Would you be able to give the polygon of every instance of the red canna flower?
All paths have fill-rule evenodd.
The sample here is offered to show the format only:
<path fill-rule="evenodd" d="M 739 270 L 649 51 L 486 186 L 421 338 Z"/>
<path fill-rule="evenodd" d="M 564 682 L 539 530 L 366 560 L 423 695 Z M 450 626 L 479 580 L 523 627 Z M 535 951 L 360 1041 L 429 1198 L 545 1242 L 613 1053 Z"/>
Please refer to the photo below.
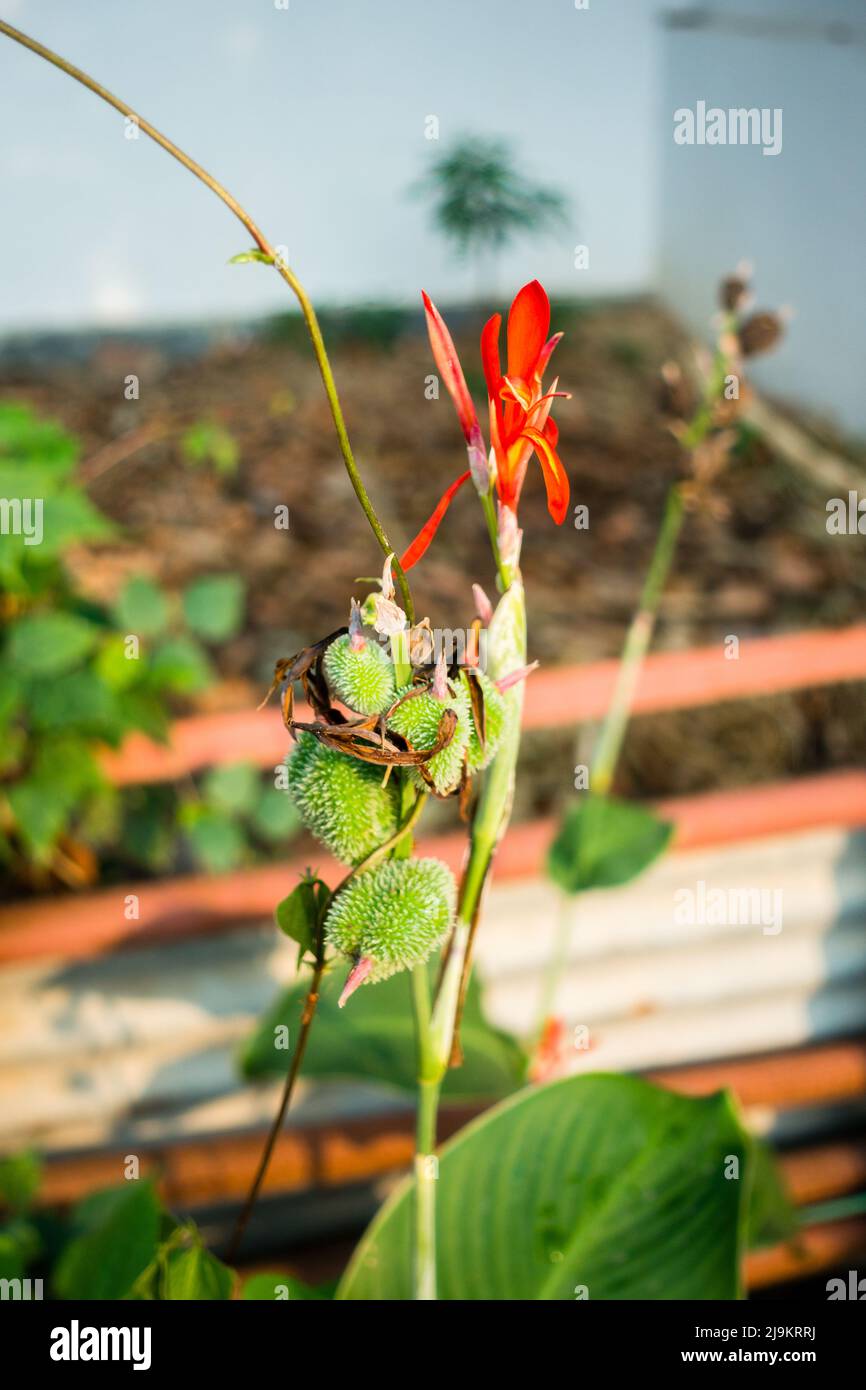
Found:
<path fill-rule="evenodd" d="M 531 454 L 538 456 L 546 486 L 549 512 L 558 525 L 565 521 L 570 491 L 565 471 L 556 451 L 558 430 L 549 413 L 554 398 L 568 394 L 556 391 L 557 381 L 545 394 L 542 378 L 561 333 L 549 338 L 550 301 L 537 279 L 524 286 L 516 295 L 509 312 L 507 328 L 507 366 L 502 375 L 499 348 L 501 314 L 495 314 L 487 321 L 481 336 L 481 358 L 487 387 L 492 450 L 489 463 L 477 416 L 452 339 L 441 316 L 427 295 L 423 294 L 428 331 L 436 364 L 456 407 L 467 446 L 470 467 L 446 490 L 427 522 L 401 559 L 403 570 L 411 568 L 425 552 L 453 498 L 470 476 L 480 494 L 488 493 L 492 474 L 501 506 L 515 515 Z"/>

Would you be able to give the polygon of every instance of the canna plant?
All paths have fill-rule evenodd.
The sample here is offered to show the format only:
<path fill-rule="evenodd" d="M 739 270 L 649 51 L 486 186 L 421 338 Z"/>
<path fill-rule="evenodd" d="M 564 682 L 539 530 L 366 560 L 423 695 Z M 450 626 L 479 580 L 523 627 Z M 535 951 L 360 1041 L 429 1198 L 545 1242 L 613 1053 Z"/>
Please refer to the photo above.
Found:
<path fill-rule="evenodd" d="M 720 321 L 715 354 L 699 354 L 697 380 L 687 379 L 676 362 L 667 362 L 662 371 L 663 407 L 680 448 L 679 476 L 669 486 L 650 563 L 624 643 L 612 697 L 593 751 L 584 794 L 566 811 L 548 855 L 548 874 L 562 892 L 558 934 L 542 985 L 532 1074 L 537 1077 L 555 1075 L 566 1060 L 565 1026 L 555 1011 L 557 988 L 567 960 L 573 920 L 569 901 L 588 890 L 620 886 L 641 875 L 669 846 L 674 828 L 645 808 L 616 799 L 611 792 L 642 666 L 654 635 L 663 593 L 674 562 L 683 522 L 689 513 L 724 518 L 727 509 L 718 485 L 739 441 L 738 426 L 751 391 L 744 375 L 744 363 L 776 346 L 783 332 L 783 314 L 765 310 L 751 312 L 750 268 L 745 262 L 721 281 L 718 290 Z"/>
<path fill-rule="evenodd" d="M 512 805 L 527 660 L 527 615 L 520 563 L 519 501 L 531 459 L 541 466 L 552 520 L 563 523 L 570 496 L 551 413 L 559 383 L 544 381 L 559 335 L 551 335 L 549 298 L 536 280 L 517 292 L 507 318 L 504 364 L 500 355 L 501 319 L 497 313 L 484 326 L 479 350 L 487 391 L 487 441 L 446 323 L 426 294 L 424 308 L 434 360 L 456 408 L 469 465 L 449 486 L 418 535 L 398 559 L 357 470 L 318 318 L 297 276 L 237 201 L 194 161 L 127 105 L 50 50 L 0 20 L 0 31 L 70 75 L 126 116 L 212 190 L 243 224 L 256 245 L 234 259 L 273 266 L 298 299 L 325 389 L 342 455 L 357 498 L 385 558 L 382 573 L 361 600 L 349 597 L 347 624 L 276 664 L 274 686 L 292 743 L 286 767 L 288 789 L 305 824 L 347 870 L 334 889 L 311 869 L 277 909 L 277 924 L 297 944 L 299 965 L 310 972 L 280 1104 L 228 1254 L 236 1255 L 304 1062 L 320 1002 L 335 977 L 341 990 L 334 1011 L 350 1030 L 353 1009 L 368 1019 L 393 1011 L 396 985 L 407 986 L 414 1013 L 417 1116 L 415 1174 L 390 1198 L 367 1233 L 336 1291 L 338 1299 L 517 1299 L 739 1297 L 739 1263 L 763 1168 L 728 1096 L 686 1099 L 628 1077 L 580 1077 L 516 1093 L 437 1153 L 437 1118 L 443 1082 L 463 1061 L 463 1037 L 483 1038 L 490 1071 L 516 1070 L 508 1039 L 483 1027 L 471 978 L 473 949 L 485 887 Z M 472 638 L 461 662 L 445 651 L 428 619 L 417 620 L 407 575 L 425 554 L 456 495 L 471 480 L 487 529 L 497 590 L 496 604 L 475 584 Z M 118 1290 L 112 1288 L 91 1231 L 62 1260 L 58 1291 L 72 1297 L 88 1271 L 99 1271 L 100 1296 L 228 1298 L 233 1280 L 212 1264 L 194 1230 L 170 1231 L 164 1242 L 142 1186 L 148 1228 Z M 413 854 L 414 831 L 430 797 L 457 799 L 468 822 L 468 843 L 459 882 L 445 863 Z M 109 1218 L 112 1248 L 131 1248 L 118 1217 L 119 1199 L 103 1197 L 85 1215 Z M 296 687 L 305 693 L 311 717 L 295 713 Z"/>

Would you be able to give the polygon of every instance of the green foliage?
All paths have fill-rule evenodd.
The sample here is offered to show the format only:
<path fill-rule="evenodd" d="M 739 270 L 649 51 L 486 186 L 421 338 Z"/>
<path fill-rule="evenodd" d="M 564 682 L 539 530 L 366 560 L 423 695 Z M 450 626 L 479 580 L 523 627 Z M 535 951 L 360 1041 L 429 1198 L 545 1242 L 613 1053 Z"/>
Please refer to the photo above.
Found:
<path fill-rule="evenodd" d="M 76 443 L 55 424 L 39 420 L 25 407 L 0 403 L 0 497 L 14 510 L 3 513 L 4 532 L 0 554 L 0 580 L 9 593 L 0 633 L 0 799 L 9 828 L 0 845 L 0 855 L 12 875 L 28 878 L 33 864 L 52 866 L 62 837 L 105 848 L 123 824 L 119 803 L 102 778 L 96 753 L 100 745 L 118 746 L 129 731 L 140 730 L 154 739 L 167 736 L 171 696 L 187 697 L 203 690 L 213 678 L 210 662 L 196 635 L 215 642 L 236 631 L 242 614 L 243 586 L 235 576 L 215 576 L 196 581 L 186 590 L 182 606 L 148 577 L 130 578 L 110 611 L 78 595 L 63 564 L 64 553 L 69 545 L 112 536 L 113 528 L 95 510 L 74 475 Z M 224 851 L 230 857 L 237 830 L 216 823 L 209 809 L 226 810 L 218 778 L 205 797 L 208 815 L 185 812 L 184 827 L 201 863 L 215 863 Z M 132 806 L 120 848 L 137 826 L 143 830 L 147 861 L 153 866 L 170 862 L 164 843 L 174 835 L 174 826 L 158 831 L 152 812 L 143 819 Z M 256 781 L 253 799 L 240 809 L 261 827 L 278 821 L 274 797 Z M 30 525 L 31 545 L 23 521 L 35 519 L 24 506 L 43 500 L 42 535 Z M 288 824 L 282 797 L 283 827 Z"/>
<path fill-rule="evenodd" d="M 674 826 L 660 820 L 641 806 L 607 797 L 589 795 L 570 808 L 564 817 L 548 855 L 548 872 L 555 883 L 568 893 L 620 886 L 639 876 L 668 847 Z"/>
<path fill-rule="evenodd" d="M 24 1212 L 28 1209 L 37 1193 L 41 1182 L 41 1164 L 37 1155 L 28 1149 L 17 1154 L 8 1155 L 0 1159 L 0 1205 L 16 1213 Z"/>
<path fill-rule="evenodd" d="M 276 923 L 282 931 L 299 945 L 298 965 L 306 953 L 315 958 L 331 896 L 330 890 L 324 882 L 309 871 L 291 893 L 279 903 L 275 911 Z"/>
<path fill-rule="evenodd" d="M 124 632 L 147 638 L 160 635 L 165 629 L 169 620 L 169 605 L 165 594 L 153 581 L 145 577 L 132 577 L 125 585 L 115 606 L 115 617 L 118 625 Z"/>
<path fill-rule="evenodd" d="M 227 871 L 234 868 L 243 860 L 246 850 L 246 841 L 241 827 L 230 812 L 191 800 L 182 804 L 178 813 L 178 824 L 187 836 L 196 860 L 208 871 L 214 873 Z"/>
<path fill-rule="evenodd" d="M 209 642 L 219 642 L 227 640 L 238 632 L 243 619 L 244 585 L 240 577 L 235 575 L 220 575 L 198 579 L 188 587 L 183 596 L 183 606 L 187 624 L 195 634 Z"/>
<path fill-rule="evenodd" d="M 326 976 L 304 1060 L 304 1076 L 325 1080 L 346 1079 L 379 1084 L 410 1094 L 416 1089 L 415 1026 L 409 982 L 404 975 L 396 975 L 371 989 L 359 989 L 344 1010 L 337 1008 L 343 972 L 333 971 Z M 446 1072 L 443 1094 L 448 1100 L 495 1099 L 511 1093 L 523 1082 L 527 1061 L 517 1041 L 489 1023 L 483 1014 L 480 988 L 475 975 L 471 976 L 461 1031 L 464 1065 Z M 307 990 L 306 982 L 300 981 L 284 992 L 262 1019 L 242 1050 L 240 1061 L 244 1075 L 250 1079 L 286 1076 L 286 1051 L 275 1046 L 276 1030 L 288 1028 L 288 1037 L 296 1038 Z"/>
<path fill-rule="evenodd" d="M 204 420 L 196 423 L 186 431 L 181 442 L 182 455 L 189 465 L 210 464 L 219 475 L 230 475 L 235 473 L 239 462 L 239 449 L 233 437 L 224 427 L 211 421 Z"/>
<path fill-rule="evenodd" d="M 274 257 L 264 252 L 258 248 L 252 248 L 236 254 L 230 258 L 228 264 L 263 263 L 267 265 L 274 265 Z"/>
<path fill-rule="evenodd" d="M 344 634 L 329 645 L 324 656 L 324 670 L 329 684 L 339 698 L 351 709 L 365 715 L 381 713 L 392 705 L 395 696 L 394 668 L 386 652 L 375 642 L 367 641 L 358 652 L 352 648 L 349 636 Z"/>
<path fill-rule="evenodd" d="M 11 624 L 8 631 L 8 647 L 5 655 L 12 668 L 24 677 L 53 677 L 77 667 L 93 648 L 100 634 L 93 624 L 71 613 L 58 612 L 41 614 L 21 618 Z"/>
<path fill-rule="evenodd" d="M 785 1185 L 784 1179 L 771 1148 L 763 1141 L 753 1138 L 751 1149 L 751 1183 L 747 1213 L 746 1234 L 748 1248 L 753 1249 L 789 1240 L 796 1234 L 798 1219 Z"/>
<path fill-rule="evenodd" d="M 365 982 L 370 984 L 383 980 L 399 971 L 410 969 L 426 960 L 451 926 L 456 902 L 456 883 L 450 869 L 436 858 L 386 860 L 356 877 L 335 898 L 329 910 L 325 925 L 327 943 L 353 963 L 363 957 L 374 962 Z"/>
<path fill-rule="evenodd" d="M 530 180 L 521 173 L 507 141 L 480 137 L 464 137 L 435 159 L 429 172 L 415 187 L 415 191 L 428 195 L 432 201 L 434 223 L 462 254 L 470 251 L 499 250 L 520 234 L 539 233 L 559 226 L 565 218 L 566 201 L 558 191 Z"/>
<path fill-rule="evenodd" d="M 154 1257 L 159 1246 L 161 1207 L 152 1185 L 145 1181 L 129 1181 L 121 1187 L 92 1194 L 77 1206 L 72 1219 L 73 1237 L 63 1250 L 54 1272 L 54 1286 L 59 1297 L 66 1299 L 121 1299 L 129 1294 L 138 1276 Z"/>
<path fill-rule="evenodd" d="M 289 788 L 295 805 L 308 829 L 344 863 L 358 863 L 396 832 L 399 823 L 400 795 L 398 780 L 393 777 L 382 786 L 382 769 L 356 760 L 338 750 L 321 745 L 312 734 L 302 731 L 287 763 Z"/>
<path fill-rule="evenodd" d="M 132 1179 L 122 1186 L 94 1193 L 79 1203 L 72 1215 L 71 1237 L 62 1250 L 53 1272 L 54 1292 L 62 1299 L 154 1301 L 226 1300 L 231 1297 L 235 1275 L 206 1249 L 193 1223 L 178 1224 L 164 1207 L 149 1181 Z"/>
<path fill-rule="evenodd" d="M 437 1188 L 437 1245 L 439 1297 L 446 1300 L 620 1300 L 735 1299 L 741 1296 L 739 1270 L 749 1179 L 750 1143 L 726 1094 L 697 1099 L 678 1096 L 631 1077 L 596 1075 L 573 1078 L 519 1093 L 464 1129 L 440 1154 Z M 384 1206 L 363 1238 L 338 1289 L 337 1298 L 354 1300 L 404 1300 L 412 1297 L 411 1182 L 405 1182 Z M 732 1159 L 738 1159 L 739 1176 L 732 1176 Z"/>

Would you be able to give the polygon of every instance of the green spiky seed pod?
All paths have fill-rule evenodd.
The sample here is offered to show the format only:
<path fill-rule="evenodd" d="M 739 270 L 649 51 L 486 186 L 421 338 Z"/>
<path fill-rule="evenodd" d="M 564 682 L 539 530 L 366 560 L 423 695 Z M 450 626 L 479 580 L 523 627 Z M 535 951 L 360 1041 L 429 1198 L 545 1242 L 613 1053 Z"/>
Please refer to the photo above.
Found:
<path fill-rule="evenodd" d="M 395 697 L 394 668 L 388 656 L 377 643 L 367 639 L 360 650 L 353 650 L 350 637 L 345 633 L 328 646 L 324 658 L 324 671 L 330 686 L 340 700 L 353 710 L 363 715 L 378 714 L 390 707 Z"/>
<path fill-rule="evenodd" d="M 495 753 L 501 740 L 504 726 L 505 704 L 502 696 L 493 682 L 483 672 L 477 671 L 475 677 L 480 685 L 483 698 L 485 714 L 485 741 L 483 745 L 478 735 L 474 718 L 470 718 L 470 731 L 466 756 L 466 766 L 470 774 L 480 771 L 488 765 Z M 463 679 L 468 682 L 469 678 L 464 675 Z"/>
<path fill-rule="evenodd" d="M 344 863 L 356 864 L 395 833 L 399 825 L 400 791 L 398 779 L 392 777 L 386 786 L 382 785 L 383 769 L 359 761 L 337 750 L 323 746 L 310 732 L 302 731 L 287 763 L 289 790 L 307 828 Z"/>
<path fill-rule="evenodd" d="M 437 792 L 443 796 L 454 790 L 460 781 L 464 755 L 470 735 L 471 709 L 465 683 L 462 679 L 453 684 L 453 693 L 447 701 L 439 700 L 428 692 L 413 695 L 395 709 L 388 726 L 403 736 L 417 752 L 432 747 L 437 739 L 440 721 L 445 710 L 451 708 L 457 712 L 458 720 L 453 736 L 449 743 L 426 763 L 426 769 L 432 778 Z M 412 779 L 420 788 L 425 785 L 417 770 L 412 768 Z M 405 687 L 397 696 L 403 696 L 412 687 Z"/>
<path fill-rule="evenodd" d="M 426 959 L 449 930 L 455 910 L 456 886 L 453 874 L 445 864 L 435 858 L 388 860 L 355 878 L 333 902 L 324 924 L 327 943 L 355 964 L 362 958 L 372 963 L 365 978 L 368 983 L 381 981 L 403 969 L 411 969 Z"/>

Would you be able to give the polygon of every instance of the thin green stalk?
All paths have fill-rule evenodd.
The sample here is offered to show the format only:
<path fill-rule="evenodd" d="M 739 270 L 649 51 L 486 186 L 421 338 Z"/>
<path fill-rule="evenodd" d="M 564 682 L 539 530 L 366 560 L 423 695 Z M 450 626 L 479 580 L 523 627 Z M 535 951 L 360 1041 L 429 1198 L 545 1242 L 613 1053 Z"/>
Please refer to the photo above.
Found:
<path fill-rule="evenodd" d="M 394 549 L 377 516 L 360 476 L 351 447 L 333 375 L 316 314 L 306 292 L 295 275 L 282 261 L 275 249 L 242 206 L 213 176 L 125 102 L 113 94 L 83 71 L 40 43 L 1 19 L 0 32 L 67 74 L 122 114 L 135 121 L 138 127 L 219 197 L 244 226 L 261 252 L 274 266 L 296 295 L 311 341 L 326 393 L 345 466 L 362 509 L 384 554 L 394 553 Z M 395 555 L 393 568 L 410 622 L 414 622 L 414 608 L 406 576 Z"/>
<path fill-rule="evenodd" d="M 429 983 L 426 964 L 422 963 L 410 973 L 416 1025 L 416 1040 L 418 1063 L 418 1092 L 416 1126 L 413 1255 L 413 1286 L 416 1301 L 434 1301 L 437 1296 L 436 1234 L 436 1185 L 438 1170 L 436 1154 L 438 1105 L 442 1071 L 435 1054 L 431 1029 L 431 1004 Z"/>
<path fill-rule="evenodd" d="M 649 647 L 656 624 L 661 597 L 671 568 L 685 510 L 679 483 L 672 485 L 667 494 L 663 516 L 649 568 L 636 611 L 626 635 L 613 694 L 593 756 L 590 774 L 590 787 L 593 794 L 606 795 L 612 783 L 643 662 Z"/>
<path fill-rule="evenodd" d="M 684 517 L 684 503 L 681 483 L 675 483 L 668 489 L 662 520 L 641 595 L 623 646 L 614 690 L 591 761 L 589 784 L 592 794 L 607 795 L 613 782 L 643 663 L 653 637 L 661 598 L 669 576 Z M 566 966 L 573 922 L 570 900 L 562 893 L 554 945 L 542 983 L 535 1037 L 538 1041 L 548 1016 L 553 1012 L 558 985 Z M 716 353 L 700 405 L 683 437 L 684 447 L 694 450 L 705 439 L 713 424 L 715 404 L 722 394 L 731 363 L 721 345 Z M 727 315 L 724 332 L 733 332 L 737 321 L 735 315 Z"/>

